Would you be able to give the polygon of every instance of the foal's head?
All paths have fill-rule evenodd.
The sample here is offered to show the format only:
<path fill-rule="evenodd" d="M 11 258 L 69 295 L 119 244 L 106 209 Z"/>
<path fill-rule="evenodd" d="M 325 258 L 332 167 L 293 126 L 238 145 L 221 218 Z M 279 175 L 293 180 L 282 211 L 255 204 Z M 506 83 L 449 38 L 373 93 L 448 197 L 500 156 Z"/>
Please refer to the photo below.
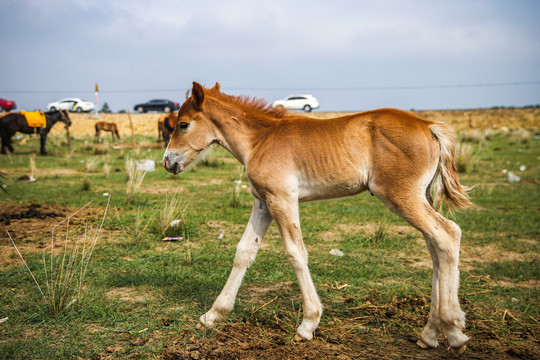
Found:
<path fill-rule="evenodd" d="M 166 170 L 174 174 L 178 174 L 215 140 L 215 127 L 209 118 L 205 111 L 205 98 L 206 94 L 209 90 L 205 89 L 198 83 L 194 82 L 190 97 L 184 102 L 178 113 L 177 120 L 169 143 L 163 157 L 163 164 Z M 212 91 L 219 91 L 219 83 L 216 84 Z"/>

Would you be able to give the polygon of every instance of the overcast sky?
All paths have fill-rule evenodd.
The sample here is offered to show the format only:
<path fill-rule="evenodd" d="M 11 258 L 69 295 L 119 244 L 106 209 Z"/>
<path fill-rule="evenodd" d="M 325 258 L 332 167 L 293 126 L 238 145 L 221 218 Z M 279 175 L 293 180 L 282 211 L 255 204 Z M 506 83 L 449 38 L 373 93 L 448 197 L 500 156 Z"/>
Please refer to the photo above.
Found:
<path fill-rule="evenodd" d="M 444 1 L 370 0 L 302 1 L 288 0 L 228 1 L 206 0 L 189 1 L 167 0 L 2 0 L 0 19 L 2 42 L 0 97 L 16 100 L 19 109 L 45 109 L 48 102 L 72 96 L 94 101 L 94 83 L 99 83 L 99 109 L 106 100 L 113 111 L 132 109 L 136 103 L 163 97 L 182 102 L 193 80 L 210 87 L 219 80 L 223 91 L 234 95 L 247 94 L 272 101 L 294 93 L 310 93 L 319 98 L 321 105 L 320 111 L 361 110 L 383 107 L 395 107 L 405 109 L 445 109 L 540 104 L 540 0 L 464 0 Z"/>

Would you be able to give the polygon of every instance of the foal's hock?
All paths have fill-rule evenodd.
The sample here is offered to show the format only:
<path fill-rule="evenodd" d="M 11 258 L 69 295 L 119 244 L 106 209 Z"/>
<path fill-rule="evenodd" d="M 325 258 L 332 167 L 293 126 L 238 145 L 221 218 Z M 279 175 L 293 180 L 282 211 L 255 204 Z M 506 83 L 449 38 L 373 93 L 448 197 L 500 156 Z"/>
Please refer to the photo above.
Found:
<path fill-rule="evenodd" d="M 298 206 L 299 202 L 355 195 L 367 190 L 382 201 L 388 208 L 406 220 L 423 234 L 433 261 L 432 303 L 429 318 L 417 344 L 423 348 L 437 347 L 440 333 L 447 335 L 450 346 L 462 353 L 468 338 L 462 331 L 465 326 L 465 314 L 461 311 L 458 299 L 459 272 L 458 263 L 461 229 L 435 210 L 444 198 L 450 207 L 470 206 L 466 188 L 459 184 L 455 162 L 455 146 L 453 131 L 445 124 L 424 120 L 409 113 L 393 109 L 382 109 L 325 120 L 312 119 L 269 107 L 261 100 L 232 96 L 221 93 L 219 83 L 209 90 L 194 82 L 191 96 L 179 110 L 176 125 L 163 157 L 164 168 L 177 175 L 213 142 L 221 145 L 245 166 L 255 201 L 247 227 L 238 244 L 232 271 L 223 289 L 209 311 L 200 317 L 200 324 L 209 327 L 232 310 L 237 293 L 247 268 L 254 261 L 264 236 L 273 220 L 277 223 L 282 239 L 285 253 L 298 279 L 303 301 L 303 320 L 296 333 L 297 339 L 310 340 L 319 323 L 323 310 L 308 269 L 307 253 L 302 239 Z"/>

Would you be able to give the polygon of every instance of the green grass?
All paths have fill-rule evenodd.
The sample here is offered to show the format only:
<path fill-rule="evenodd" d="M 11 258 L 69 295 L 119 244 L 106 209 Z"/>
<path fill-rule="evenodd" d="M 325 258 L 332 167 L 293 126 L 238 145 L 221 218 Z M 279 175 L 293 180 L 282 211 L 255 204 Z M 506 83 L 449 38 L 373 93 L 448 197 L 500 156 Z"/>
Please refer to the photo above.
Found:
<path fill-rule="evenodd" d="M 193 328 L 198 316 L 207 311 L 225 283 L 231 267 L 235 249 L 251 211 L 251 195 L 242 192 L 236 205 L 231 207 L 239 165 L 223 149 L 215 149 L 209 159 L 181 176 L 173 177 L 159 167 L 163 149 L 110 149 L 104 154 L 95 153 L 91 137 L 78 137 L 73 142 L 73 154 L 66 157 L 66 146 L 61 136 L 47 144 L 50 156 L 35 156 L 35 182 L 17 181 L 19 177 L 30 173 L 30 157 L 39 147 L 37 138 L 30 139 L 26 145 L 15 145 L 17 153 L 10 157 L 2 156 L 1 172 L 6 173 L 7 195 L 0 191 L 0 205 L 50 204 L 77 208 L 92 200 L 92 209 L 99 214 L 108 200 L 102 193 L 111 193 L 111 205 L 103 229 L 104 238 L 98 240 L 86 277 L 86 297 L 56 317 L 47 311 L 32 280 L 22 265 L 0 267 L 0 318 L 9 317 L 8 321 L 0 324 L 0 359 L 58 359 L 112 355 L 120 357 L 154 358 L 163 352 L 168 340 L 186 331 L 194 337 L 212 336 Z M 476 207 L 455 214 L 453 218 L 463 229 L 460 297 L 472 321 L 466 331 L 473 338 L 482 331 L 475 319 L 499 323 L 506 309 L 520 321 L 505 327 L 496 325 L 492 331 L 508 342 L 519 341 L 518 332 L 538 331 L 539 308 L 540 194 L 538 182 L 540 178 L 540 139 L 531 139 L 527 144 L 512 144 L 507 136 L 500 135 L 472 144 L 475 163 L 460 177 L 467 186 L 477 185 L 471 196 Z M 429 254 L 415 231 L 400 231 L 406 224 L 367 192 L 356 197 L 302 204 L 300 209 L 303 235 L 310 255 L 310 269 L 325 309 L 321 325 L 331 329 L 333 321 L 372 314 L 369 309 L 360 307 L 368 302 L 382 307 L 402 300 L 404 312 L 423 317 L 408 305 L 412 299 L 430 296 L 431 268 L 417 265 L 421 260 L 429 264 Z M 272 224 L 256 261 L 248 270 L 235 307 L 225 322 L 240 322 L 248 318 L 264 327 L 275 323 L 274 314 L 279 314 L 292 335 L 297 324 L 300 298 L 295 276 L 284 255 L 276 226 Z M 169 243 L 160 241 L 158 209 L 177 192 L 189 207 L 180 228 L 167 230 L 167 236 L 186 236 L 186 241 Z M 137 159 L 152 159 L 157 161 L 157 171 L 146 174 L 140 191 L 130 204 L 126 204 L 125 160 L 128 156 Z M 415 324 L 396 318 L 384 320 L 395 329 L 388 336 L 419 332 L 426 318 L 422 317 Z M 37 252 L 23 254 L 33 272 L 42 277 L 41 254 Z M 355 330 L 359 337 L 382 325 L 376 321 Z M 108 174 L 101 165 L 87 171 L 87 162 L 91 157 L 109 165 Z M 522 177 L 521 183 L 508 184 L 504 168 Z M 346 253 L 342 258 L 328 254 L 333 247 Z M 137 216 L 142 218 L 139 233 L 133 237 Z M 275 297 L 279 297 L 253 315 L 253 311 Z M 491 258 L 482 257 L 484 247 L 491 250 Z M 87 219 L 94 224 L 100 220 L 98 214 Z M 162 325 L 165 318 L 175 319 L 169 326 Z M 42 236 L 47 240 L 50 230 L 45 227 Z M 526 171 L 519 171 L 519 165 L 526 165 Z M 139 136 L 138 141 L 153 141 Z"/>

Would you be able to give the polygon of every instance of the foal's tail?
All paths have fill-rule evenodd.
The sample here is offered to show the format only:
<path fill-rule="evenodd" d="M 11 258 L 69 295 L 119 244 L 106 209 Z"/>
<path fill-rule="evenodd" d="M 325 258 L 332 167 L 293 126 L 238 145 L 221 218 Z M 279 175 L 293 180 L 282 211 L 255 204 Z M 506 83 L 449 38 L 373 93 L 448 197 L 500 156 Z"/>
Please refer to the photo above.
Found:
<path fill-rule="evenodd" d="M 450 209 L 467 207 L 472 205 L 467 193 L 471 188 L 461 185 L 458 178 L 458 174 L 455 156 L 455 135 L 450 127 L 442 123 L 435 123 L 430 126 L 431 133 L 437 138 L 440 145 L 440 151 L 438 169 L 428 189 L 428 193 L 432 190 L 433 196 L 433 206 L 438 209 L 442 208 L 443 199 L 446 199 L 447 205 Z"/>

